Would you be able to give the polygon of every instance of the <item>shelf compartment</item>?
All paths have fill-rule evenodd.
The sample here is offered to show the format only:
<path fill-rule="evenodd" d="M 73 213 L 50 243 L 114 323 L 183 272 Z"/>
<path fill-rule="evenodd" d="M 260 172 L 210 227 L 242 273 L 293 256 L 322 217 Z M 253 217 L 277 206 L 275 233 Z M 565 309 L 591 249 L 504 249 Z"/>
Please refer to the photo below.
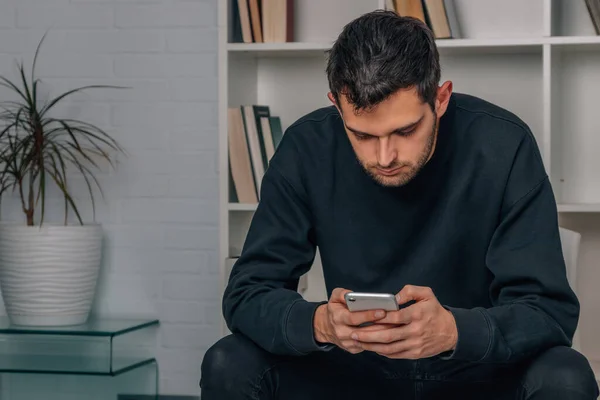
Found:
<path fill-rule="evenodd" d="M 344 0 L 343 3 L 338 0 L 294 0 L 293 20 L 294 36 L 294 42 L 333 42 L 343 28 L 346 23 L 363 14 L 379 8 L 379 0 Z M 227 13 L 227 21 L 229 28 L 227 33 L 228 41 L 232 42 L 233 11 L 232 2 L 237 0 L 226 0 L 228 8 Z"/>
<path fill-rule="evenodd" d="M 440 41 L 440 47 L 452 47 L 479 48 L 483 46 L 503 47 L 527 46 L 528 41 L 534 42 L 545 36 L 543 14 L 545 0 L 529 0 L 524 5 L 522 0 L 505 0 L 501 2 L 494 0 L 453 0 L 460 28 L 460 39 L 454 40 Z M 294 43 L 231 43 L 232 34 L 231 29 L 228 33 L 229 42 L 226 49 L 231 52 L 245 52 L 254 56 L 295 55 L 322 53 L 332 45 L 347 23 L 364 14 L 381 8 L 385 1 L 377 0 L 347 0 L 343 2 L 336 0 L 304 0 L 295 2 L 294 13 Z M 228 15 L 228 21 L 230 28 L 233 22 L 233 15 Z M 232 0 L 227 0 L 230 10 Z"/>
<path fill-rule="evenodd" d="M 502 1 L 492 0 L 454 0 L 453 2 L 457 16 L 461 37 L 471 39 L 521 37 L 529 37 L 534 38 L 544 36 L 544 23 L 543 18 L 544 0 L 506 0 Z"/>
<path fill-rule="evenodd" d="M 63 327 L 25 327 L 12 325 L 7 317 L 0 317 L 0 373 L 25 373 L 116 376 L 136 368 L 156 362 L 154 357 L 155 335 L 158 324 L 158 320 L 102 320 L 93 318 L 86 324 Z"/>
<path fill-rule="evenodd" d="M 592 36 L 596 34 L 593 24 L 584 0 L 578 1 L 566 0 L 550 0 L 551 6 L 551 32 L 552 36 Z"/>
<path fill-rule="evenodd" d="M 541 51 L 539 53 L 521 54 L 483 54 L 441 55 L 440 60 L 442 71 L 442 82 L 449 80 L 453 82 L 453 91 L 472 95 L 480 97 L 512 112 L 522 119 L 530 128 L 539 143 L 542 143 L 543 129 L 543 102 L 531 100 L 543 98 L 543 59 Z"/>
<path fill-rule="evenodd" d="M 550 173 L 558 204 L 600 204 L 600 168 L 600 158 L 596 151 L 600 146 L 600 122 L 597 118 L 597 90 L 593 82 L 600 80 L 600 51 L 590 51 L 590 46 L 556 46 L 550 47 L 551 55 L 550 73 L 551 77 L 551 142 L 551 164 Z M 591 208 L 587 207 L 577 207 L 582 210 Z M 596 43 L 595 48 L 600 49 Z"/>

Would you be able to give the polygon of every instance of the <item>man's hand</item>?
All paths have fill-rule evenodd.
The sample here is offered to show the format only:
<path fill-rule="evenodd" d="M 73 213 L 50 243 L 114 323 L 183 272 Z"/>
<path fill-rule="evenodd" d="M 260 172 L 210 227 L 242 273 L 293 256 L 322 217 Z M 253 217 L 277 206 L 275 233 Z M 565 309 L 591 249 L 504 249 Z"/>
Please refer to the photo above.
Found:
<path fill-rule="evenodd" d="M 392 329 L 368 331 L 354 330 L 350 337 L 357 341 L 362 349 L 375 352 L 386 357 L 402 359 L 416 359 L 430 357 L 454 349 L 458 338 L 456 323 L 452 314 L 441 305 L 430 288 L 407 285 L 396 296 L 399 304 L 414 300 L 414 304 L 400 310 L 387 313 L 386 317 L 377 321 L 377 325 L 384 324 L 388 325 Z"/>
<path fill-rule="evenodd" d="M 352 291 L 347 289 L 335 288 L 332 293 L 329 302 L 318 307 L 315 313 L 313 324 L 315 335 L 315 341 L 323 343 L 331 343 L 351 353 L 355 354 L 364 351 L 350 335 L 354 332 L 384 331 L 394 329 L 393 325 L 379 325 L 379 324 L 363 327 L 359 327 L 362 323 L 380 321 L 387 315 L 384 310 L 375 310 L 352 312 L 348 310 L 344 297 L 345 294 Z"/>

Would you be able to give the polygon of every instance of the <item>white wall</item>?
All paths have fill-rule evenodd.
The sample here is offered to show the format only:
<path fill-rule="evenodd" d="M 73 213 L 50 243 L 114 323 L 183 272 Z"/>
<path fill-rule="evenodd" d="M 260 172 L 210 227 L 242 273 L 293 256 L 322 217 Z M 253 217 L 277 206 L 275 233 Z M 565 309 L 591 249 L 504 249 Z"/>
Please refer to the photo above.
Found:
<path fill-rule="evenodd" d="M 0 0 L 0 74 L 14 78 L 14 58 L 29 61 L 42 34 L 49 29 L 37 70 L 51 94 L 85 84 L 114 84 L 132 87 L 122 91 L 97 91 L 73 98 L 73 102 L 59 110 L 62 115 L 86 119 L 109 130 L 130 154 L 127 158 L 120 157 L 118 170 L 100 175 L 107 199 L 98 205 L 97 220 L 105 225 L 107 242 L 97 311 L 112 315 L 140 314 L 158 317 L 162 322 L 156 347 L 161 373 L 161 392 L 171 394 L 198 394 L 199 369 L 204 352 L 217 339 L 220 309 L 217 262 L 218 239 L 217 116 L 217 0 Z M 81 398 L 101 394 L 110 381 L 104 379 L 22 375 L 3 379 L 4 399 L 32 398 L 31 394 L 55 394 L 57 399 Z M 2 219 L 22 219 L 21 211 L 15 201 L 2 204 Z M 49 212 L 50 220 L 61 220 L 61 205 Z M 82 203 L 86 220 L 91 218 L 91 208 Z M 144 376 L 131 375 L 134 381 Z"/>

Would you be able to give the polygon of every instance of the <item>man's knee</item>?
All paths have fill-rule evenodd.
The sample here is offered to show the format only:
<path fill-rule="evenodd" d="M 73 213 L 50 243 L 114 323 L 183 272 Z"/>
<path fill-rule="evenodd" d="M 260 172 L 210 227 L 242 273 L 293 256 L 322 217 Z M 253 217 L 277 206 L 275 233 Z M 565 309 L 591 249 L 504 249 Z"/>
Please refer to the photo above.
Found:
<path fill-rule="evenodd" d="M 205 387 L 218 387 L 223 388 L 224 385 L 228 385 L 227 372 L 231 373 L 234 372 L 236 365 L 233 359 L 234 355 L 235 347 L 238 347 L 236 336 L 231 335 L 221 339 L 212 345 L 204 355 L 201 367 L 201 377 L 200 386 Z"/>
<path fill-rule="evenodd" d="M 247 386 L 252 384 L 253 375 L 259 374 L 260 371 L 265 369 L 265 365 L 269 365 L 268 354 L 249 339 L 241 335 L 235 334 L 231 334 L 221 339 L 208 349 L 203 358 L 201 369 L 201 373 L 200 386 L 203 391 L 217 391 L 220 393 L 236 393 L 247 389 L 250 390 Z"/>
<path fill-rule="evenodd" d="M 540 354 L 529 366 L 525 374 L 523 385 L 528 398 L 538 398 L 534 395 L 545 397 L 550 395 L 555 396 L 549 398 L 596 399 L 599 393 L 594 373 L 587 359 L 580 353 L 568 347 L 554 347 Z"/>

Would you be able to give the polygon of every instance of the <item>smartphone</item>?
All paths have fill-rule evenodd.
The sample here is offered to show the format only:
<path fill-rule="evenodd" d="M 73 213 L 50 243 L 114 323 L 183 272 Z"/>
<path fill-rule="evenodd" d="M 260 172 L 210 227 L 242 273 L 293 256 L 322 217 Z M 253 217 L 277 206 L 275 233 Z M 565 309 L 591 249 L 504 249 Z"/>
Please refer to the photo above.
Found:
<path fill-rule="evenodd" d="M 351 311 L 377 310 L 394 311 L 399 310 L 399 306 L 396 300 L 395 295 L 387 293 L 376 293 L 354 292 L 345 293 L 345 299 L 347 307 Z"/>

